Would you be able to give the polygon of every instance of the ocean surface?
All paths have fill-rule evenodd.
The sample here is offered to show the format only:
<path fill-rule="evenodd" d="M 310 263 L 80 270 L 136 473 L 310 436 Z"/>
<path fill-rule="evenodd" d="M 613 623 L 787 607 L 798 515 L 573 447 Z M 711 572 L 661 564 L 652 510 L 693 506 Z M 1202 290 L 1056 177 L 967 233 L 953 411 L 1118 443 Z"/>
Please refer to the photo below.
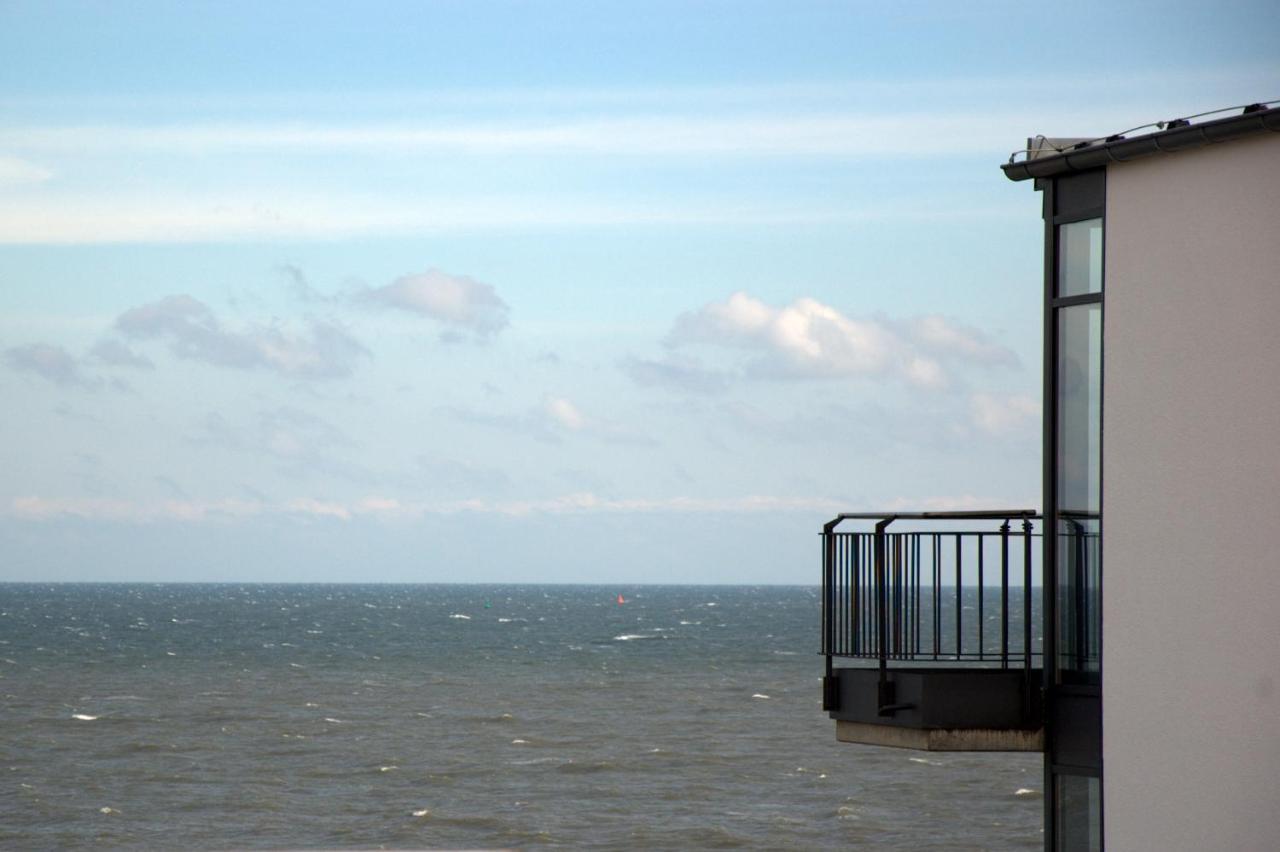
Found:
<path fill-rule="evenodd" d="M 807 587 L 368 585 L 0 585 L 0 848 L 476 848 L 1041 849 L 1041 761 L 1038 755 L 935 754 L 840 744 L 820 707 L 819 592 Z"/>

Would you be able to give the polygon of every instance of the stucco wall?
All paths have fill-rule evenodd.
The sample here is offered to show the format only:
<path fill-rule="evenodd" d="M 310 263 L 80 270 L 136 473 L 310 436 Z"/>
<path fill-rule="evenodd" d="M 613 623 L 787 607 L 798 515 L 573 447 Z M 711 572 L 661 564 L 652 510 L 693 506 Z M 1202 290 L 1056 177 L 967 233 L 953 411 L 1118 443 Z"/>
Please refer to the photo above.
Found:
<path fill-rule="evenodd" d="M 1280 850 L 1280 133 L 1108 167 L 1104 355 L 1104 717 L 1105 827 L 1108 850 Z"/>

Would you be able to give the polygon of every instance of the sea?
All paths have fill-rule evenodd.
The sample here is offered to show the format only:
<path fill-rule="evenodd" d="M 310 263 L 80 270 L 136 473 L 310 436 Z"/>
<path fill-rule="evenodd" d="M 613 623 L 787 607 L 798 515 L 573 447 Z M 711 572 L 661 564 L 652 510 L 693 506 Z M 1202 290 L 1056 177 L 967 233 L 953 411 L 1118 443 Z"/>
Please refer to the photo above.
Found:
<path fill-rule="evenodd" d="M 480 848 L 1029 850 L 1042 848 L 1042 764 L 1039 755 L 929 753 L 836 743 L 834 723 L 821 712 L 820 597 L 817 588 L 767 586 L 0 584 L 0 849 L 476 849 Z"/>

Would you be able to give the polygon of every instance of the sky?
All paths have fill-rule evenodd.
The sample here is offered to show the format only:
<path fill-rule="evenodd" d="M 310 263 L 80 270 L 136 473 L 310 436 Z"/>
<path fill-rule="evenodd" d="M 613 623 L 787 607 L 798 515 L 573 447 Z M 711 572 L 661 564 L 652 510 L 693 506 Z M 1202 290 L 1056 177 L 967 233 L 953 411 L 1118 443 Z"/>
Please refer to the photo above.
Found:
<path fill-rule="evenodd" d="M 840 511 L 1039 507 L 1042 236 L 1038 195 L 997 168 L 1032 135 L 1093 136 L 1206 110 L 1280 98 L 1280 64 L 1273 49 L 1280 9 L 1271 3 L 1078 2 L 1056 8 L 1004 2 L 842 2 L 0 3 L 0 466 L 0 581 L 818 583 L 820 524 Z"/>

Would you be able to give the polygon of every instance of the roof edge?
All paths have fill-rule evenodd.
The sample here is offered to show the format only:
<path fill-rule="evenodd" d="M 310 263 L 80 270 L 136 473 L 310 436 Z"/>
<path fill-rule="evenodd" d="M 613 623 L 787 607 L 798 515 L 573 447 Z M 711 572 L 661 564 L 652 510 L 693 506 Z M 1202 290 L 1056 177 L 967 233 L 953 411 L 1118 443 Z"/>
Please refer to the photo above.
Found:
<path fill-rule="evenodd" d="M 1118 135 L 1098 140 L 1082 142 L 1058 154 L 1002 164 L 1001 168 L 1010 180 L 1019 181 L 1035 178 L 1047 178 L 1102 167 L 1113 163 L 1124 162 L 1157 153 L 1165 153 L 1222 142 L 1263 131 L 1280 132 L 1280 107 L 1255 106 L 1245 107 L 1241 114 L 1195 124 L 1180 120 L 1172 121 L 1162 130 L 1130 138 Z"/>

